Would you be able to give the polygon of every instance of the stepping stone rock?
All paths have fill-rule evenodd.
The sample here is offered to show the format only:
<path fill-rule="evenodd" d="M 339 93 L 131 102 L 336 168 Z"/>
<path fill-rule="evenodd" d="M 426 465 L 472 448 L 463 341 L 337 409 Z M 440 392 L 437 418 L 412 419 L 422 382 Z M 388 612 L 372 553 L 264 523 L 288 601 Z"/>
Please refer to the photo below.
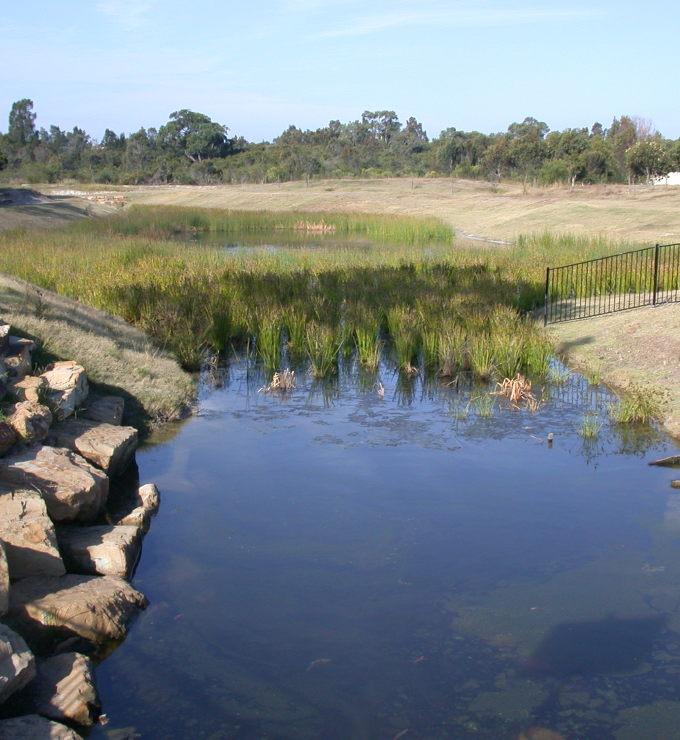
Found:
<path fill-rule="evenodd" d="M 32 577 L 23 579 L 14 584 L 10 593 L 10 617 L 16 620 L 28 638 L 33 634 L 36 638 L 52 634 L 56 631 L 69 631 L 96 642 L 123 640 L 131 622 L 148 604 L 145 597 L 122 579 L 114 576 L 104 576 L 98 577 L 68 574 L 60 578 L 50 577 L 46 578 Z"/>
<path fill-rule="evenodd" d="M 24 401 L 14 405 L 14 411 L 7 422 L 14 430 L 19 437 L 28 442 L 41 442 L 45 440 L 48 435 L 52 421 L 52 415 L 48 407 L 40 404 L 34 401 Z"/>
<path fill-rule="evenodd" d="M 18 402 L 25 401 L 31 401 L 39 403 L 44 399 L 47 389 L 47 384 L 44 378 L 40 376 L 27 376 L 22 379 L 16 379 L 9 382 L 7 389 L 15 397 Z"/>
<path fill-rule="evenodd" d="M 83 740 L 82 736 L 70 728 L 37 715 L 28 715 L 21 717 L 0 721 L 0 740 Z"/>
<path fill-rule="evenodd" d="M 79 413 L 79 417 L 94 421 L 110 424 L 116 426 L 121 426 L 124 412 L 124 398 L 117 396 L 106 396 L 91 400 L 87 400 L 84 407 Z"/>
<path fill-rule="evenodd" d="M 121 473 L 133 457 L 137 448 L 138 438 L 137 431 L 131 427 L 116 426 L 78 418 L 65 421 L 54 426 L 50 431 L 49 442 L 58 447 L 63 447 L 76 452 L 111 476 Z"/>
<path fill-rule="evenodd" d="M 69 416 L 82 405 L 88 394 L 88 383 L 84 368 L 73 361 L 54 362 L 49 371 L 43 373 L 41 377 L 46 381 L 48 387 L 47 394 L 47 403 L 58 418 L 62 419 Z"/>
<path fill-rule="evenodd" d="M 146 531 L 148 530 L 151 516 L 151 511 L 142 506 L 138 506 L 128 513 L 117 520 L 116 524 L 119 526 L 131 526 Z"/>
<path fill-rule="evenodd" d="M 10 579 L 8 563 L 5 544 L 0 539 L 0 615 L 6 614 L 9 608 L 9 599 Z"/>
<path fill-rule="evenodd" d="M 68 722 L 91 727 L 99 716 L 101 705 L 96 686 L 93 661 L 86 656 L 75 652 L 69 652 L 58 655 L 38 664 L 36 677 L 29 688 L 35 709 L 38 714 L 53 720 Z"/>
<path fill-rule="evenodd" d="M 31 369 L 31 357 L 32 353 L 35 349 L 35 344 L 30 340 L 12 336 L 9 336 L 8 344 L 2 351 L 2 361 L 6 368 L 10 377 L 21 379 L 29 373 Z"/>
<path fill-rule="evenodd" d="M 4 456 L 14 444 L 17 439 L 17 434 L 11 426 L 5 422 L 0 422 L 0 457 Z"/>
<path fill-rule="evenodd" d="M 59 546 L 67 568 L 70 573 L 89 575 L 112 575 L 128 579 L 138 559 L 142 544 L 142 531 L 136 526 L 121 526 L 103 525 L 88 527 L 62 526 L 57 531 Z"/>
<path fill-rule="evenodd" d="M 80 456 L 66 449 L 44 446 L 37 446 L 18 450 L 0 460 L 0 480 L 35 489 L 39 491 L 46 503 L 49 516 L 56 522 L 79 520 L 88 521 L 95 517 L 106 502 L 109 482 L 105 474 L 93 466 Z"/>
<path fill-rule="evenodd" d="M 0 624 L 0 703 L 4 702 L 10 695 L 26 686 L 36 675 L 35 659 L 23 639 L 7 626 Z M 0 738 L 4 738 L 1 729 Z"/>
<path fill-rule="evenodd" d="M 138 489 L 137 497 L 144 508 L 153 513 L 157 511 L 160 505 L 160 492 L 155 484 L 150 483 L 142 486 Z"/>
<path fill-rule="evenodd" d="M 7 556 L 10 578 L 16 579 L 32 576 L 60 576 L 66 573 L 57 545 L 57 540 L 53 524 L 47 513 L 47 507 L 42 497 L 35 491 L 23 489 L 16 489 L 0 484 L 0 538 L 4 543 Z"/>

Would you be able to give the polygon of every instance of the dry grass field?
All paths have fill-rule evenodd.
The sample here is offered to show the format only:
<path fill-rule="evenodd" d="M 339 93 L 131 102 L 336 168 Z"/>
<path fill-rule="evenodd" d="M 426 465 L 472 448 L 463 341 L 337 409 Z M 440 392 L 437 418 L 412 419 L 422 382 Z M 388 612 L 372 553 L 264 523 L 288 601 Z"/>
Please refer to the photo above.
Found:
<path fill-rule="evenodd" d="M 462 233 L 491 239 L 512 241 L 517 235 L 539 231 L 602 234 L 612 239 L 650 243 L 680 240 L 680 187 L 629 187 L 622 185 L 534 188 L 515 183 L 492 184 L 472 181 L 439 179 L 415 179 L 318 181 L 255 185 L 182 186 L 131 187 L 125 190 L 126 201 L 133 203 L 254 210 L 337 211 L 435 217 L 444 220 Z"/>

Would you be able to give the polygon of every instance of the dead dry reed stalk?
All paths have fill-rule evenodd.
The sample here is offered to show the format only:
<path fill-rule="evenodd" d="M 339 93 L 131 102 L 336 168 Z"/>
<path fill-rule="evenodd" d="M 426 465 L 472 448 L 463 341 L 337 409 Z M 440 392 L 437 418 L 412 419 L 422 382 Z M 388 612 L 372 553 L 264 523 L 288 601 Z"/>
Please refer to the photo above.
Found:
<path fill-rule="evenodd" d="M 267 385 L 259 389 L 258 392 L 263 392 L 265 393 L 275 391 L 284 392 L 295 388 L 295 372 L 287 368 L 280 372 L 275 372 L 270 383 Z"/>
<path fill-rule="evenodd" d="M 494 394 L 506 396 L 515 407 L 519 408 L 523 401 L 528 408 L 536 409 L 539 402 L 531 391 L 532 386 L 531 381 L 527 380 L 520 372 L 515 377 L 511 379 L 506 377 L 502 382 L 497 383 L 498 391 Z"/>

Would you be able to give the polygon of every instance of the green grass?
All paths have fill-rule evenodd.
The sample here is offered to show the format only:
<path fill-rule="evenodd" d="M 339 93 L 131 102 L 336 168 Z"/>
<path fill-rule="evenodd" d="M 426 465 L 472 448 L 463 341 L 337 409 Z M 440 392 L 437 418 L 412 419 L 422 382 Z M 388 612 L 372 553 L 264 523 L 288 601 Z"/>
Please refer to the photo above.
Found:
<path fill-rule="evenodd" d="M 609 405 L 609 413 L 611 418 L 616 424 L 650 423 L 659 419 L 661 415 L 665 399 L 661 392 L 633 385 L 629 388 L 625 395 L 617 397 L 617 401 Z"/>
<path fill-rule="evenodd" d="M 585 439 L 595 439 L 598 435 L 603 425 L 599 420 L 597 413 L 589 412 L 582 417 L 578 427 L 578 434 Z"/>

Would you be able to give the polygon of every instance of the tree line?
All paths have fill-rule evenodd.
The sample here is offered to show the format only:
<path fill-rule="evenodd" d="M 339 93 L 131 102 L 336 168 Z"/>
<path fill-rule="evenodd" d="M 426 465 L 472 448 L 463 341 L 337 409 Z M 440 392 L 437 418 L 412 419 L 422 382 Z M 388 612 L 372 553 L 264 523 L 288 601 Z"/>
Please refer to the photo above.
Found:
<path fill-rule="evenodd" d="M 648 180 L 680 169 L 680 140 L 665 139 L 646 119 L 627 116 L 615 117 L 608 129 L 597 123 L 588 128 L 572 128 L 552 132 L 546 124 L 529 116 L 500 133 L 464 132 L 450 126 L 431 140 L 415 117 L 401 123 L 394 111 L 365 111 L 359 119 L 345 124 L 333 119 L 323 128 L 305 131 L 292 125 L 271 142 L 255 143 L 229 135 L 229 129 L 203 114 L 184 109 L 172 113 L 160 128 L 143 128 L 128 135 L 107 129 L 99 142 L 77 126 L 64 132 L 58 126 L 36 129 L 33 102 L 25 98 L 12 104 L 7 133 L 0 135 L 0 176 L 9 181 L 17 179 L 31 183 L 71 180 L 84 183 L 119 184 L 199 184 L 276 182 L 317 178 L 347 178 L 445 176 L 502 181 L 508 179 L 530 181 L 545 185 L 556 183 L 600 183 Z"/>

